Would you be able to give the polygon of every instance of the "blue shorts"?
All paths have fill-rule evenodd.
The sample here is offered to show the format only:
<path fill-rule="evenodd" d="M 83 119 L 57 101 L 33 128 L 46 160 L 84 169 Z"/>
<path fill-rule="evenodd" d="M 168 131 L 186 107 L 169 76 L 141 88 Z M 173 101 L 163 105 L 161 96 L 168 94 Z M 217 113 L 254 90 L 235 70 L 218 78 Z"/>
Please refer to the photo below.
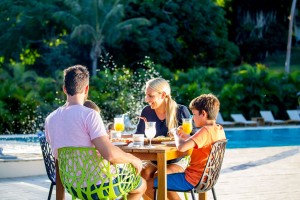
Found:
<path fill-rule="evenodd" d="M 167 189 L 171 191 L 173 190 L 176 191 L 186 191 L 190 190 L 195 187 L 194 186 L 188 182 L 185 178 L 185 174 L 183 171 L 182 173 L 178 173 L 168 174 L 167 177 Z M 158 182 L 157 176 L 154 180 L 154 188 L 157 188 Z"/>

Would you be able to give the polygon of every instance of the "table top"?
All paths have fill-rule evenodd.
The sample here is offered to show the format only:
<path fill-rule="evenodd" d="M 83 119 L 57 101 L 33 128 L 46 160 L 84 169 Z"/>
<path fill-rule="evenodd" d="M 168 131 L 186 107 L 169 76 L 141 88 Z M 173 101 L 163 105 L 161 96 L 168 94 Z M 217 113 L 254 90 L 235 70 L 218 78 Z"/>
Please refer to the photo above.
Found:
<path fill-rule="evenodd" d="M 144 145 L 143 147 L 135 147 L 128 145 L 130 146 L 121 146 L 120 148 L 124 150 L 126 150 L 126 152 L 151 152 L 155 153 L 160 152 L 173 151 L 177 151 L 177 149 L 176 147 L 172 147 L 161 144 L 153 144 L 154 148 L 149 148 L 148 145 Z"/>
<path fill-rule="evenodd" d="M 148 160 L 157 161 L 157 155 L 160 154 L 164 154 L 166 160 L 169 160 L 181 157 L 188 155 L 191 155 L 193 149 L 191 149 L 185 152 L 182 152 L 178 151 L 176 147 L 172 147 L 160 144 L 153 144 L 154 148 L 148 148 L 146 144 L 144 147 L 140 147 L 122 146 L 120 147 L 122 150 L 128 153 L 130 153 L 138 157 L 143 160 Z"/>

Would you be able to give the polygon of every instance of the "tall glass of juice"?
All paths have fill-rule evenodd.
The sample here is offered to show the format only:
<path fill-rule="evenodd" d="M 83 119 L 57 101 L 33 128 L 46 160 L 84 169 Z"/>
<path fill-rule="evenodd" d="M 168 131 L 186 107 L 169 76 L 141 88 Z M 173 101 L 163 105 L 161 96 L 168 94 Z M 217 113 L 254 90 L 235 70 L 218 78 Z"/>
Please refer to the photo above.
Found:
<path fill-rule="evenodd" d="M 120 132 L 124 131 L 125 127 L 124 122 L 124 118 L 122 117 L 117 117 L 115 118 L 114 119 L 114 127 L 115 131 L 120 131 Z"/>
<path fill-rule="evenodd" d="M 190 118 L 183 118 L 182 120 L 182 124 L 183 132 L 186 134 L 190 134 L 192 131 L 192 127 L 193 129 L 192 124 L 192 119 Z"/>

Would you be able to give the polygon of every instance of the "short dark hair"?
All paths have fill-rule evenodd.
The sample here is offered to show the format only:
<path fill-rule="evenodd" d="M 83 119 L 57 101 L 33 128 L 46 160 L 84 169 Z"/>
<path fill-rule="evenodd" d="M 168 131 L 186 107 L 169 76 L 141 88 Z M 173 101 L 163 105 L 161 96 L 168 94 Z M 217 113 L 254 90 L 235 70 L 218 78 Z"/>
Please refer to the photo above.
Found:
<path fill-rule="evenodd" d="M 198 110 L 200 114 L 201 113 L 203 109 L 208 115 L 208 119 L 211 120 L 216 120 L 217 116 L 219 112 L 220 107 L 220 103 L 217 97 L 212 94 L 202 94 L 191 101 L 189 107 L 192 110 Z"/>
<path fill-rule="evenodd" d="M 67 94 L 68 94 L 72 96 L 79 93 L 83 92 L 85 86 L 89 84 L 89 73 L 86 67 L 81 65 L 74 65 L 76 66 L 72 66 L 64 70 L 64 86 L 66 89 Z"/>

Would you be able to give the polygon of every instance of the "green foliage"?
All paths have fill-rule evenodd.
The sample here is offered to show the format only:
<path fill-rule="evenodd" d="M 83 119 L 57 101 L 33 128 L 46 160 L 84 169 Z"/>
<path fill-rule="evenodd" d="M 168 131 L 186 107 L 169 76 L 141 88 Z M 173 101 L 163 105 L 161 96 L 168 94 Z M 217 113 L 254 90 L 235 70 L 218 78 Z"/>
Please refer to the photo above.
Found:
<path fill-rule="evenodd" d="M 211 68 L 199 67 L 190 69 L 186 72 L 178 71 L 174 73 L 174 77 L 171 80 L 172 89 L 176 95 L 175 98 L 177 102 L 188 106 L 190 101 L 201 94 L 206 93 L 213 93 L 217 94 L 221 89 L 223 84 L 222 71 L 218 68 Z"/>
<path fill-rule="evenodd" d="M 298 104 L 296 95 L 300 90 L 300 70 L 296 71 L 287 75 L 282 72 L 275 72 L 270 70 L 263 65 L 259 64 L 255 66 L 248 65 L 244 65 L 237 68 L 231 73 L 220 68 L 207 68 L 203 67 L 193 68 L 186 71 L 177 71 L 173 73 L 168 69 L 160 65 L 155 65 L 147 56 L 144 61 L 140 63 L 141 68 L 135 71 L 124 66 L 120 67 L 113 63 L 111 58 L 101 60 L 102 65 L 102 70 L 98 71 L 97 76 L 91 78 L 90 85 L 89 99 L 95 101 L 101 109 L 102 118 L 106 121 L 112 121 L 114 116 L 121 114 L 128 113 L 134 123 L 137 123 L 137 116 L 145 105 L 144 98 L 144 86 L 146 81 L 154 77 L 162 77 L 170 81 L 173 98 L 179 103 L 188 106 L 191 100 L 201 94 L 208 93 L 212 93 L 218 96 L 221 102 L 221 112 L 224 118 L 230 120 L 230 113 L 243 113 L 248 119 L 259 116 L 259 110 L 271 110 L 276 118 L 281 119 L 287 119 L 286 109 L 295 109 Z M 13 133 L 35 133 L 36 131 L 44 129 L 44 121 L 47 115 L 55 109 L 65 103 L 65 95 L 62 91 L 62 71 L 55 71 L 53 78 L 45 78 L 39 77 L 34 71 L 26 71 L 24 65 L 18 64 L 14 64 L 6 68 L 0 67 L 0 81 L 1 85 L 0 92 L 0 134 Z"/>
<path fill-rule="evenodd" d="M 32 71 L 26 71 L 24 65 L 20 64 L 14 64 L 7 67 L 8 69 L 0 68 L 1 72 L 0 80 L 1 84 L 0 93 L 0 133 L 3 134 L 18 133 L 25 134 L 29 133 L 30 134 L 34 133 L 38 130 L 43 129 L 45 117 L 56 107 L 62 102 L 59 98 L 64 99 L 64 94 L 62 97 L 61 84 L 56 83 L 55 79 L 38 77 L 36 73 Z M 60 76 L 57 80 L 63 80 Z"/>
<path fill-rule="evenodd" d="M 60 1 L 44 0 L 45 1 L 31 0 L 16 1 L 4 0 L 0 2 L 0 17 L 1 21 L 0 26 L 0 55 L 4 57 L 4 62 L 6 65 L 10 63 L 22 62 L 29 69 L 33 70 L 38 73 L 44 75 L 52 75 L 52 72 L 65 66 L 69 66 L 76 58 L 76 52 L 80 51 L 80 47 L 76 46 L 76 50 L 73 52 L 74 47 L 72 43 L 68 41 L 66 37 L 67 33 L 66 28 L 61 24 L 56 23 L 53 17 L 53 13 L 59 8 L 61 8 Z M 80 59 L 81 63 L 83 60 L 81 57 Z"/>
<path fill-rule="evenodd" d="M 157 1 L 157 2 L 142 0 L 131 3 L 126 9 L 126 17 L 145 17 L 151 21 L 151 26 L 141 28 L 138 32 L 135 32 L 127 37 L 126 41 L 121 44 L 123 45 L 115 48 L 116 54 L 120 54 L 117 59 L 123 56 L 122 62 L 127 61 L 131 64 L 138 60 L 146 55 L 155 58 L 156 62 L 174 70 L 191 68 L 198 65 L 216 67 L 230 67 L 236 59 L 239 54 L 238 48 L 232 43 L 228 41 L 227 26 L 223 10 L 208 0 L 200 1 L 196 0 L 188 1 L 183 1 L 179 0 L 173 1 Z"/>
<path fill-rule="evenodd" d="M 82 44 L 90 45 L 89 55 L 93 63 L 92 68 L 92 76 L 96 75 L 97 63 L 99 57 L 107 54 L 106 46 L 111 46 L 116 43 L 125 35 L 143 25 L 149 25 L 150 23 L 148 20 L 142 17 L 136 18 L 124 19 L 124 5 L 117 0 L 112 1 L 108 0 L 101 1 L 95 0 L 90 0 L 86 1 L 64 1 L 64 7 L 53 14 L 57 22 L 62 22 L 71 32 L 70 37 L 77 40 Z M 86 13 L 83 16 L 82 13 Z"/>
<path fill-rule="evenodd" d="M 140 113 L 143 107 L 145 106 L 144 101 L 144 91 L 143 89 L 146 81 L 154 77 L 160 77 L 159 73 L 154 69 L 154 65 L 152 61 L 147 58 L 141 63 L 140 62 L 141 69 L 133 71 L 123 66 L 121 67 L 116 66 L 112 61 L 110 57 L 108 60 L 102 59 L 101 61 L 103 64 L 103 70 L 101 70 L 97 73 L 97 77 L 93 77 L 91 81 L 90 88 L 89 98 L 97 103 L 101 109 L 101 113 L 103 118 L 107 121 L 113 121 L 113 118 L 117 115 L 128 113 L 135 123 L 137 121 L 137 117 Z"/>
<path fill-rule="evenodd" d="M 283 72 L 279 73 L 268 70 L 265 66 L 257 64 L 256 66 L 246 65 L 240 66 L 224 86 L 220 94 L 221 108 L 221 112 L 224 117 L 228 119 L 231 113 L 243 113 L 246 118 L 255 117 L 260 116 L 259 111 L 262 110 L 271 110 L 278 119 L 287 119 L 286 109 L 296 109 L 297 101 L 296 93 L 300 90 L 299 79 L 299 71 L 286 75 Z"/>
<path fill-rule="evenodd" d="M 5 70 L 2 68 L 0 95 L 0 109 L 1 113 L 0 115 L 1 133 L 27 133 L 33 130 L 35 124 L 34 119 L 36 108 L 38 102 L 35 98 L 37 94 L 35 80 L 37 76 L 33 71 L 25 71 L 24 65 L 17 64 L 15 65 L 10 65 L 8 70 Z"/>

